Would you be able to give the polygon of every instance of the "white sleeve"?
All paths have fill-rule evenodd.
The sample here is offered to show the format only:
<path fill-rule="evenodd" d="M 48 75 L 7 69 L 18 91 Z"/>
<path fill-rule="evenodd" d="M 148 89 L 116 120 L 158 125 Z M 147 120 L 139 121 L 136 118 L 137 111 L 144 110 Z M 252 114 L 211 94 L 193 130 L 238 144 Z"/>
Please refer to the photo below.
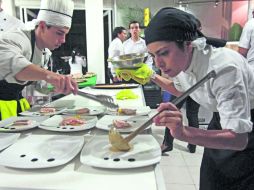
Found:
<path fill-rule="evenodd" d="M 217 77 L 209 82 L 211 91 L 214 95 L 216 99 L 217 103 L 217 109 L 220 115 L 220 122 L 223 129 L 230 129 L 237 133 L 243 133 L 252 131 L 252 123 L 250 120 L 250 104 L 248 94 L 248 84 L 245 84 L 244 80 L 242 80 L 244 74 L 241 69 L 231 66 L 232 67 L 227 67 L 217 72 Z"/>
<path fill-rule="evenodd" d="M 8 36 L 7 34 L 3 34 L 1 39 L 0 40 L 0 68 L 1 66 L 0 75 L 0 80 L 5 79 L 7 82 L 12 83 L 24 84 L 24 82 L 17 81 L 15 77 L 15 75 L 29 65 L 33 63 L 30 62 L 31 53 L 30 40 L 25 36 L 21 35 L 17 33 L 8 33 Z"/>
<path fill-rule="evenodd" d="M 251 19 L 251 21 L 247 22 L 244 27 L 242 31 L 242 32 L 239 42 L 239 47 L 245 48 L 248 49 L 250 48 L 251 40 L 251 36 L 254 29 L 254 23 Z"/>

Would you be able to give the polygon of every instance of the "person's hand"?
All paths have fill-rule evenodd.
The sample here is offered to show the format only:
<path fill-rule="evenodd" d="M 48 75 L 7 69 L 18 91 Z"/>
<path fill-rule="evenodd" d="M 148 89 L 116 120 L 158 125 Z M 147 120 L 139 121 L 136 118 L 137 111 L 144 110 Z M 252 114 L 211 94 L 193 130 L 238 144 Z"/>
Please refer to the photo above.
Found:
<path fill-rule="evenodd" d="M 73 80 L 71 76 L 57 74 L 52 72 L 53 73 L 48 74 L 46 78 L 46 82 L 51 83 L 55 88 L 55 90 L 54 91 L 58 93 L 68 94 L 70 93 L 77 94 L 78 88 L 78 84 Z"/>
<path fill-rule="evenodd" d="M 162 112 L 157 116 L 153 119 L 153 120 L 155 124 L 161 126 L 165 126 L 170 129 L 170 131 L 171 135 L 175 138 L 181 138 L 184 129 L 183 125 L 182 114 L 174 104 L 170 103 L 161 103 L 159 107 L 157 109 L 158 112 Z"/>

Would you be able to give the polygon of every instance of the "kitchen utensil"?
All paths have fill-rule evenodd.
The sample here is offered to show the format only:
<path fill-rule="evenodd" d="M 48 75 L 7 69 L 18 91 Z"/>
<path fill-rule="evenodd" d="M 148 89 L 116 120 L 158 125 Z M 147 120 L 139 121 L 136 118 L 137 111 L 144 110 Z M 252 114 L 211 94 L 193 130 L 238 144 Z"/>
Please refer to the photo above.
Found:
<path fill-rule="evenodd" d="M 117 150 L 123 151 L 127 151 L 130 149 L 130 145 L 128 143 L 141 132 L 145 129 L 150 125 L 152 124 L 153 118 L 157 116 L 160 112 L 155 113 L 151 118 L 138 128 L 134 131 L 124 138 L 121 135 L 114 126 L 110 129 L 109 134 L 109 140 L 113 148 L 114 148 Z M 214 70 L 210 72 L 193 86 L 190 88 L 179 97 L 178 97 L 171 102 L 176 105 L 186 98 L 188 96 L 195 90 L 202 85 L 207 81 L 210 79 L 215 77 L 216 75 L 215 71 Z"/>
<path fill-rule="evenodd" d="M 98 102 L 105 106 L 113 109 L 117 109 L 118 107 L 118 105 L 114 103 L 114 99 L 112 97 L 105 95 L 95 95 L 84 92 L 83 92 L 79 90 L 77 93 L 79 95 L 90 99 Z"/>
<path fill-rule="evenodd" d="M 141 63 L 145 62 L 144 61 L 144 59 L 147 55 L 147 53 L 130 53 L 132 54 L 127 54 L 118 56 L 111 58 L 108 59 L 108 62 L 111 62 L 114 68 L 127 69 L 135 69 L 141 67 Z"/>

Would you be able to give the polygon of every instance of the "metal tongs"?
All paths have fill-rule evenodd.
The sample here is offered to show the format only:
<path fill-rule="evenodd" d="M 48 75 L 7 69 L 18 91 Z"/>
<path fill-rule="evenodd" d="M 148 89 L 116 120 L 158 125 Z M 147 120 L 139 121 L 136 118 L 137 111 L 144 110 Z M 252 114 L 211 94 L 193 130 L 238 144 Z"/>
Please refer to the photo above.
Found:
<path fill-rule="evenodd" d="M 85 97 L 92 100 L 96 101 L 107 107 L 111 108 L 112 109 L 117 109 L 118 107 L 118 105 L 114 103 L 114 99 L 112 97 L 105 95 L 95 95 L 80 91 L 79 89 L 77 93 L 77 94 L 83 97 Z"/>
<path fill-rule="evenodd" d="M 129 150 L 130 147 L 128 143 L 129 142 L 141 132 L 147 128 L 148 126 L 152 124 L 153 120 L 153 118 L 160 114 L 160 112 L 158 112 L 155 114 L 147 121 L 134 131 L 124 138 L 121 135 L 117 130 L 115 127 L 112 127 L 109 132 L 109 139 L 112 146 L 113 147 L 118 150 L 123 151 Z M 212 78 L 216 77 L 216 72 L 213 70 L 210 72 L 193 86 L 190 88 L 180 96 L 175 99 L 170 103 L 172 103 L 176 105 L 186 98 L 187 97 L 194 91 L 202 85 L 207 81 Z"/>

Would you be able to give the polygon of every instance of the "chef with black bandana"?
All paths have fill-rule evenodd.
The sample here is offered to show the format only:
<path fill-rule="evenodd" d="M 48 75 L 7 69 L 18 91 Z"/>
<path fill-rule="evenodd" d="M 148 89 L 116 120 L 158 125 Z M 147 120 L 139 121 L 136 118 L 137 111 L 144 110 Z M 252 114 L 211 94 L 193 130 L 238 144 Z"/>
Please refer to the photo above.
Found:
<path fill-rule="evenodd" d="M 213 111 L 213 117 L 208 126 L 208 130 L 199 129 L 187 126 L 183 126 L 182 114 L 172 103 L 163 103 L 157 108 L 160 113 L 154 120 L 155 124 L 169 128 L 172 136 L 177 139 L 205 147 L 200 172 L 200 190 L 241 190 L 254 189 L 254 135 L 253 131 L 254 109 L 254 78 L 253 71 L 249 66 L 246 59 L 236 52 L 227 48 L 212 48 L 213 40 L 207 41 L 203 34 L 197 30 L 194 16 L 183 11 L 173 8 L 163 8 L 154 16 L 145 31 L 145 38 L 149 53 L 153 56 L 156 66 L 170 77 L 179 81 L 181 88 L 178 88 L 173 82 L 158 75 L 153 75 L 152 80 L 168 91 L 178 96 L 180 95 L 179 91 L 183 92 L 192 86 L 209 72 L 213 70 L 217 73 L 216 77 L 212 79 L 199 88 L 190 95 L 194 100 L 209 110 Z"/>
<path fill-rule="evenodd" d="M 23 98 L 21 92 L 25 86 L 30 84 L 34 81 L 39 81 L 43 80 L 53 85 L 56 92 L 66 94 L 72 93 L 76 94 L 78 89 L 77 83 L 69 76 L 61 75 L 42 68 L 43 60 L 45 56 L 43 55 L 45 48 L 53 50 L 61 46 L 61 44 L 65 43 L 65 38 L 69 31 L 70 30 L 74 5 L 73 0 L 41 0 L 41 4 L 37 19 L 35 19 L 30 23 L 30 27 L 33 26 L 33 30 L 21 30 L 17 29 L 7 33 L 2 33 L 0 37 L 0 120 L 5 119 L 12 116 L 16 116 L 20 112 L 24 111 L 30 108 L 30 106 L 26 99 Z"/>

